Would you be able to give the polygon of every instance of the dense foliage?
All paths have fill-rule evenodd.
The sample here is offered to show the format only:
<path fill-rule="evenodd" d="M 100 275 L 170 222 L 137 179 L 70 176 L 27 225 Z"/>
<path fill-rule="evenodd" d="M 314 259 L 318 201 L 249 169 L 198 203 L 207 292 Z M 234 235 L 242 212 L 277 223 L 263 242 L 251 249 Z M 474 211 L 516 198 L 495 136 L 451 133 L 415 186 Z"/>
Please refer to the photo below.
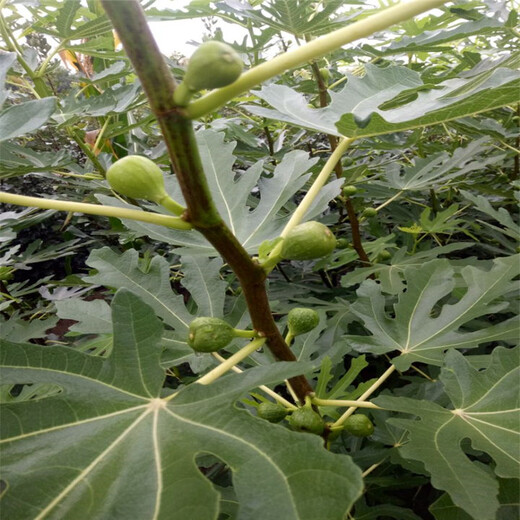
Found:
<path fill-rule="evenodd" d="M 1 510 L 6 519 L 47 518 L 313 520 L 367 519 L 506 520 L 516 518 L 519 499 L 519 329 L 520 39 L 515 2 L 503 0 L 452 2 L 411 0 L 418 10 L 367 29 L 387 14 L 368 2 L 296 0 L 194 1 L 182 9 L 158 9 L 153 1 L 141 2 L 147 22 L 204 18 L 213 43 L 201 48 L 186 77 L 186 60 L 177 55 L 162 60 L 147 35 L 137 0 L 44 0 L 10 2 L 0 1 L 0 346 Z M 304 54 L 349 26 L 368 28 L 319 52 Z M 237 43 L 215 26 L 218 19 L 242 27 L 248 36 Z"/>

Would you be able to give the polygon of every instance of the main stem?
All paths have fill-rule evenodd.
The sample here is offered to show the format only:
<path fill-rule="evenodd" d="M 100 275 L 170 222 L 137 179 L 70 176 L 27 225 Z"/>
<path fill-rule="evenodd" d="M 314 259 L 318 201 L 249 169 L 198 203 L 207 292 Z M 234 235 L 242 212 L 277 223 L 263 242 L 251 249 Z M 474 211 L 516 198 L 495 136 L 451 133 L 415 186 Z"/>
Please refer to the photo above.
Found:
<path fill-rule="evenodd" d="M 354 248 L 362 262 L 366 265 L 370 265 L 370 261 L 367 254 L 364 249 L 362 243 L 359 223 L 354 206 L 349 197 L 346 197 L 345 203 L 351 227 L 352 241 Z M 318 86 L 320 106 L 322 109 L 329 105 L 328 100 L 327 88 L 323 80 L 318 66 L 316 62 L 312 62 L 311 66 Z M 338 140 L 335 135 L 327 134 L 332 153 L 338 148 Z M 341 162 L 341 158 L 338 158 L 334 168 L 337 178 L 341 178 L 343 174 Z"/>
<path fill-rule="evenodd" d="M 175 81 L 160 52 L 147 25 L 143 10 L 136 0 L 119 1 L 102 0 L 103 5 L 114 26 L 133 65 L 148 98 L 151 108 L 158 120 L 188 208 L 184 217 L 196 229 L 201 232 L 222 256 L 235 273 L 242 287 L 254 329 L 266 338 L 268 347 L 276 358 L 283 361 L 296 361 L 295 357 L 284 341 L 272 316 L 265 286 L 266 274 L 262 267 L 252 260 L 222 219 L 215 206 L 204 174 L 192 125 L 185 110 L 175 105 L 173 99 Z M 312 388 L 303 375 L 289 379 L 299 399 L 303 402 L 306 395 L 312 392 Z"/>

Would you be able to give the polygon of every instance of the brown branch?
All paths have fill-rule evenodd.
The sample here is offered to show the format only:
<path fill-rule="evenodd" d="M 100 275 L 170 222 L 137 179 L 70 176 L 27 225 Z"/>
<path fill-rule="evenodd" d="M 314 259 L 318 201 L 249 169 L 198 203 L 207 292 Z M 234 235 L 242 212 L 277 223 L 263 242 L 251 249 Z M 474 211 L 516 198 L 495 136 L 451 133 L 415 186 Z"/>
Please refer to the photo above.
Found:
<path fill-rule="evenodd" d="M 269 349 L 279 361 L 296 361 L 295 356 L 284 341 L 272 316 L 265 286 L 265 273 L 261 266 L 254 262 L 226 225 L 215 208 L 203 170 L 192 124 L 186 117 L 182 109 L 174 105 L 173 98 L 175 82 L 158 49 L 146 22 L 144 12 L 136 0 L 119 1 L 115 0 L 102 0 L 103 5 L 114 26 L 133 65 L 148 98 L 151 108 L 158 120 L 188 208 L 184 216 L 219 252 L 235 273 L 242 287 L 254 328 L 266 336 Z M 302 402 L 312 388 L 304 376 L 290 378 L 291 385 Z"/>
<path fill-rule="evenodd" d="M 263 128 L 267 141 L 270 156 L 274 157 L 274 144 L 272 136 L 268 126 L 266 124 Z"/>
<path fill-rule="evenodd" d="M 371 265 L 369 258 L 364 249 L 362 244 L 359 223 L 352 201 L 347 197 L 345 203 L 349 219 L 351 226 L 352 236 L 352 240 L 353 246 L 359 257 L 361 261 L 367 265 Z"/>
<path fill-rule="evenodd" d="M 352 239 L 353 246 L 359 257 L 362 262 L 370 266 L 370 261 L 368 256 L 363 247 L 361 238 L 359 221 L 356 214 L 355 209 L 350 199 L 346 196 L 345 204 L 349 220 L 351 225 Z M 328 106 L 328 91 L 322 77 L 317 63 L 312 61 L 311 67 L 318 86 L 320 105 L 323 108 Z M 338 142 L 337 137 L 329 134 L 327 135 L 332 153 L 337 147 Z M 341 161 L 338 161 L 335 166 L 336 177 L 341 178 L 343 173 Z"/>

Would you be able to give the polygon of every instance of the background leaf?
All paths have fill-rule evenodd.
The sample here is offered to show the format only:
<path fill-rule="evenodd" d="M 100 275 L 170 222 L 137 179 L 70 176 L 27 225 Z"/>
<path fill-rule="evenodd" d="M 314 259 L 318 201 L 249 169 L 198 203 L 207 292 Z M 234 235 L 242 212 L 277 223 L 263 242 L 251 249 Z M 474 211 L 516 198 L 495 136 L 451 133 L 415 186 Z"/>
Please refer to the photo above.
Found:
<path fill-rule="evenodd" d="M 382 407 L 419 416 L 420 420 L 389 419 L 391 423 L 407 429 L 410 433 L 409 442 L 399 450 L 405 458 L 422 461 L 432 477 L 432 484 L 437 488 L 447 491 L 455 504 L 463 509 L 473 517 L 488 520 L 494 519 L 499 505 L 497 498 L 498 484 L 489 473 L 470 460 L 461 448 L 460 443 L 464 438 L 470 438 L 473 448 L 489 454 L 496 464 L 495 472 L 498 477 L 516 478 L 520 461 L 516 450 L 510 448 L 518 444 L 519 400 L 517 383 L 520 372 L 517 361 L 520 349 L 497 348 L 493 351 L 489 368 L 481 372 L 473 368 L 459 352 L 452 350 L 447 354 L 445 366 L 442 370 L 440 378 L 454 408 L 446 409 L 431 402 L 385 396 L 377 398 L 375 402 Z"/>
<path fill-rule="evenodd" d="M 0 112 L 0 141 L 2 141 L 23 135 L 33 131 L 45 124 L 56 109 L 56 97 L 47 98 L 30 101 L 17 105 L 11 106 Z"/>
<path fill-rule="evenodd" d="M 357 351 L 382 354 L 396 350 L 401 354 L 392 361 L 399 370 L 407 370 L 413 362 L 441 365 L 445 351 L 449 348 L 473 348 L 483 342 L 517 338 L 519 331 L 518 317 L 471 332 L 464 332 L 459 329 L 471 320 L 486 314 L 498 312 L 508 304 L 499 302 L 506 291 L 512 291 L 517 284 L 511 281 L 519 274 L 520 264 L 514 256 L 495 260 L 493 268 L 488 272 L 469 266 L 461 271 L 467 290 L 464 295 L 453 304 L 444 304 L 440 310 L 435 309 L 438 302 L 452 293 L 455 286 L 453 271 L 446 260 L 431 261 L 418 268 L 406 268 L 404 272 L 407 289 L 399 295 L 398 303 L 394 306 L 395 318 L 390 318 L 385 311 L 385 299 L 378 284 L 370 280 L 364 282 L 358 292 L 358 299 L 350 310 L 363 321 L 372 336 L 346 336 L 347 340 Z"/>
<path fill-rule="evenodd" d="M 330 92 L 331 102 L 327 108 L 309 108 L 305 97 L 284 85 L 269 85 L 256 92 L 257 96 L 272 106 L 275 110 L 251 105 L 246 106 L 252 113 L 272 119 L 285 121 L 295 125 L 332 135 L 360 138 L 421 127 L 456 119 L 516 102 L 520 75 L 517 71 L 499 68 L 486 74 L 486 78 L 479 81 L 474 78 L 450 79 L 435 85 L 423 85 L 419 74 L 405 67 L 391 66 L 383 69 L 367 63 L 365 76 L 361 79 L 350 75 L 347 85 L 339 92 Z M 395 99 L 401 93 L 404 97 L 399 104 Z M 391 101 L 398 106 L 390 107 L 383 105 Z"/>

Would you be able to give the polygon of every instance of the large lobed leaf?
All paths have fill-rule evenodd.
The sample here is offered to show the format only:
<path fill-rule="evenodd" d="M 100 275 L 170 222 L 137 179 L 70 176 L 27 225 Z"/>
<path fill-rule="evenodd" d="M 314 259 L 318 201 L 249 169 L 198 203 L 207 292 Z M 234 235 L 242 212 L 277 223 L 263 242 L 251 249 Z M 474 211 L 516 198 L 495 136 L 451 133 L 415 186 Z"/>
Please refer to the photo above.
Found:
<path fill-rule="evenodd" d="M 46 97 L 46 98 L 28 101 L 15 105 L 9 106 L 0 112 L 0 141 L 14 138 L 34 131 L 44 125 L 56 109 L 56 98 L 52 97 Z"/>
<path fill-rule="evenodd" d="M 417 158 L 413 166 L 404 168 L 396 163 L 392 163 L 386 170 L 384 180 L 375 181 L 375 184 L 387 188 L 405 191 L 415 191 L 429 189 L 447 188 L 453 180 L 466 175 L 471 172 L 480 171 L 487 166 L 503 161 L 505 155 L 498 155 L 487 157 L 480 155 L 487 150 L 488 138 L 484 137 L 471 142 L 465 147 L 456 148 L 451 156 L 446 152 L 433 154 L 427 158 Z"/>
<path fill-rule="evenodd" d="M 513 281 L 520 271 L 520 263 L 517 255 L 495 260 L 492 269 L 486 271 L 470 266 L 463 268 L 461 272 L 466 292 L 456 303 L 443 305 L 439 311 L 435 308 L 441 300 L 451 295 L 456 286 L 454 272 L 447 260 L 435 260 L 418 267 L 405 267 L 406 291 L 400 292 L 398 302 L 394 305 L 395 317 L 389 317 L 385 309 L 386 301 L 379 284 L 372 280 L 365 281 L 358 291 L 358 300 L 350 309 L 364 324 L 371 336 L 346 336 L 348 341 L 357 351 L 382 354 L 396 350 L 401 354 L 392 361 L 399 370 L 407 370 L 413 362 L 441 365 L 446 350 L 450 348 L 473 348 L 484 342 L 512 339 L 519 337 L 519 323 L 518 316 L 490 326 L 469 332 L 461 331 L 461 327 L 476 318 L 497 312 L 507 307 L 508 303 L 499 301 L 505 293 L 513 290 L 518 283 Z"/>
<path fill-rule="evenodd" d="M 489 454 L 496 464 L 495 471 L 496 475 L 503 478 L 517 478 L 520 460 L 517 448 L 519 438 L 518 425 L 520 421 L 520 395 L 518 388 L 520 369 L 518 364 L 520 348 L 506 349 L 499 347 L 492 352 L 490 366 L 481 372 L 474 368 L 462 354 L 452 349 L 446 356 L 446 363 L 441 372 L 440 378 L 454 408 L 444 408 L 432 402 L 415 400 L 411 398 L 383 396 L 374 401 L 382 407 L 418 416 L 421 420 L 389 419 L 390 423 L 407 429 L 410 433 L 410 440 L 399 450 L 404 457 L 422 462 L 431 475 L 433 485 L 437 488 L 447 491 L 454 503 L 477 520 L 493 520 L 499 507 L 497 482 L 493 475 L 469 459 L 461 447 L 463 439 L 470 439 L 472 448 Z"/>
<path fill-rule="evenodd" d="M 236 144 L 224 142 L 224 133 L 204 129 L 196 134 L 204 170 L 215 204 L 220 214 L 228 226 L 249 253 L 257 255 L 259 246 L 265 241 L 278 237 L 291 216 L 286 213 L 281 216 L 281 210 L 305 184 L 310 178 L 309 170 L 318 160 L 309 158 L 308 154 L 300 150 L 287 153 L 269 178 L 262 175 L 263 171 L 261 161 L 237 175 L 233 168 L 235 161 L 233 150 Z M 161 226 L 128 220 L 124 220 L 125 225 L 141 236 L 145 235 L 153 239 L 183 247 L 179 253 L 214 256 L 218 253 L 197 231 L 183 231 L 168 229 Z M 330 181 L 323 189 L 303 219 L 310 220 L 328 208 L 328 204 L 339 192 L 343 179 Z M 182 202 L 182 196 L 174 178 L 168 178 L 171 197 Z M 122 206 L 115 199 L 99 195 L 98 198 L 102 203 Z M 251 191 L 258 188 L 259 198 L 251 196 Z"/>
<path fill-rule="evenodd" d="M 284 121 L 298 126 L 333 135 L 359 138 L 378 135 L 436 124 L 500 107 L 518 101 L 518 90 L 520 82 L 520 72 L 506 68 L 499 68 L 473 76 L 447 80 L 437 85 L 424 85 L 418 73 L 402 66 L 390 66 L 384 69 L 368 63 L 364 77 L 349 76 L 347 85 L 339 92 L 330 92 L 331 102 L 327 108 L 309 108 L 306 98 L 301 94 L 286 86 L 274 84 L 265 86 L 255 94 L 275 109 L 251 105 L 247 107 L 254 114 L 272 119 Z"/>
<path fill-rule="evenodd" d="M 160 367 L 158 341 L 162 335 L 162 325 L 151 309 L 129 291 L 120 290 L 113 300 L 114 348 L 108 360 L 90 356 L 69 348 L 1 343 L 1 373 L 4 384 L 29 383 L 54 383 L 62 389 L 59 394 L 43 399 L 2 405 L 2 478 L 9 486 L 2 498 L 2 515 L 13 520 L 31 518 L 122 518 L 207 520 L 219 516 L 219 493 L 197 468 L 195 459 L 198 454 L 211 453 L 227 463 L 233 472 L 235 490 L 239 501 L 239 517 L 250 519 L 342 519 L 361 492 L 361 472 L 347 456 L 324 451 L 320 437 L 294 432 L 258 419 L 233 404 L 244 392 L 263 383 L 274 383 L 299 373 L 309 367 L 294 363 L 282 363 L 225 377 L 208 386 L 193 384 L 180 390 L 176 396 L 163 397 L 164 372 Z"/>

